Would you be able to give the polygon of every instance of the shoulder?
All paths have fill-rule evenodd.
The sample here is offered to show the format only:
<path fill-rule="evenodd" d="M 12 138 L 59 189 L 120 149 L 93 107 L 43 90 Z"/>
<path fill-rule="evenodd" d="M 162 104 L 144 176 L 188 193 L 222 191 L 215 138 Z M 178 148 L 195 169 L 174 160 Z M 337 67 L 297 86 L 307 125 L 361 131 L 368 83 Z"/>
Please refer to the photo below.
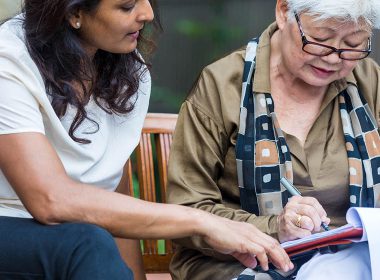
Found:
<path fill-rule="evenodd" d="M 204 76 L 213 77 L 217 81 L 224 81 L 228 79 L 233 82 L 236 81 L 240 84 L 242 76 L 244 64 L 244 59 L 246 47 L 243 47 L 239 49 L 232 52 L 220 59 L 210 64 L 203 69 L 202 74 Z"/>
<path fill-rule="evenodd" d="M 36 83 L 42 85 L 44 84 L 42 78 L 36 65 L 32 59 L 27 48 L 25 40 L 25 33 L 23 27 L 23 19 L 22 15 L 19 15 L 9 20 L 0 26 L 0 74 L 2 75 L 15 77 L 19 80 L 31 83 Z"/>
<path fill-rule="evenodd" d="M 0 83 L 6 82 L 7 83 L 11 82 L 13 83 L 22 85 L 29 93 L 38 99 L 48 101 L 46 95 L 45 84 L 37 66 L 31 57 L 27 48 L 25 40 L 25 32 L 23 28 L 23 20 L 22 15 L 19 15 L 14 18 L 6 22 L 0 26 Z"/>
<path fill-rule="evenodd" d="M 19 15 L 11 19 L 0 25 L 0 51 L 1 57 L 11 57 L 11 56 L 15 57 L 25 55 L 27 52 L 25 41 L 25 33 L 23 27 L 23 16 Z"/>
<path fill-rule="evenodd" d="M 240 109 L 240 103 L 242 83 L 242 78 L 244 63 L 245 47 L 232 52 L 224 57 L 212 63 L 204 68 L 189 95 L 186 101 L 211 119 L 220 126 L 225 128 L 227 133 L 238 122 Z"/>
<path fill-rule="evenodd" d="M 379 75 L 380 71 L 380 68 L 378 64 L 371 58 L 365 58 L 367 59 L 360 60 L 355 68 L 353 72 L 355 77 L 358 81 L 362 81 L 365 80 L 367 81 L 373 79 L 377 79 Z"/>
<path fill-rule="evenodd" d="M 359 88 L 367 100 L 373 100 L 377 99 L 377 95 L 379 94 L 380 70 L 379 66 L 374 60 L 370 58 L 366 58 L 358 62 L 358 64 L 353 71 L 353 74 Z"/>

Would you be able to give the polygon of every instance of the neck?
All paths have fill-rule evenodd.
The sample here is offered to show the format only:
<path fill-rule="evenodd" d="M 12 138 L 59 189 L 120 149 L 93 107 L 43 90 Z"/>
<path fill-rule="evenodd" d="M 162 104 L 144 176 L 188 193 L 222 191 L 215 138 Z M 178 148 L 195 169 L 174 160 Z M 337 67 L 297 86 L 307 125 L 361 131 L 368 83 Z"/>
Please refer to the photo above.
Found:
<path fill-rule="evenodd" d="M 286 66 L 282 58 L 282 54 L 280 50 L 279 43 L 279 33 L 278 31 L 273 34 L 271 41 L 270 71 L 271 79 L 271 83 L 276 85 L 275 87 L 278 89 L 286 89 L 286 98 L 284 98 L 284 101 L 293 102 L 301 104 L 314 103 L 321 103 L 327 90 L 328 86 L 321 87 L 313 86 L 304 82 L 304 81 L 293 75 Z"/>

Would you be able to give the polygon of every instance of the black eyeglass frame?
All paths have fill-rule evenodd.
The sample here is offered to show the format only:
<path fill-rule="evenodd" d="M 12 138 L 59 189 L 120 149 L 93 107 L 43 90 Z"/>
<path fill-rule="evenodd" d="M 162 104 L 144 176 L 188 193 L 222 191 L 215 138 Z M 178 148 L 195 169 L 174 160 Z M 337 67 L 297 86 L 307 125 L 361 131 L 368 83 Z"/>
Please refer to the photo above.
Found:
<path fill-rule="evenodd" d="M 371 37 L 368 38 L 368 47 L 366 50 L 362 50 L 350 49 L 346 48 L 338 49 L 334 47 L 319 43 L 310 41 L 306 38 L 305 34 L 302 28 L 298 14 L 294 12 L 295 17 L 298 25 L 302 41 L 303 47 L 302 45 L 302 50 L 307 53 L 313 55 L 321 57 L 330 55 L 330 54 L 334 53 L 338 53 L 339 57 L 340 58 L 344 60 L 353 61 L 360 60 L 366 58 L 371 52 L 372 51 L 371 46 Z M 331 51 L 324 54 L 319 54 L 311 53 L 306 50 L 305 51 L 305 46 L 309 44 L 319 46 L 326 48 L 331 50 Z M 363 53 L 367 54 L 364 57 L 353 59 L 342 57 L 342 53 L 344 53 L 345 52 L 350 52 Z"/>

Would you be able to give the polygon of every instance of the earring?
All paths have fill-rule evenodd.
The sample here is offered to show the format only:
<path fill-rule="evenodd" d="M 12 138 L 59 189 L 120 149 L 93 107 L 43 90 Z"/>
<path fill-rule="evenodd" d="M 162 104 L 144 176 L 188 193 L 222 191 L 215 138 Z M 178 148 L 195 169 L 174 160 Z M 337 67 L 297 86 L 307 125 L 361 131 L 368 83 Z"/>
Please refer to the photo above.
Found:
<path fill-rule="evenodd" d="M 76 22 L 75 26 L 77 30 L 78 29 L 81 27 L 81 23 L 79 22 L 80 21 Z"/>

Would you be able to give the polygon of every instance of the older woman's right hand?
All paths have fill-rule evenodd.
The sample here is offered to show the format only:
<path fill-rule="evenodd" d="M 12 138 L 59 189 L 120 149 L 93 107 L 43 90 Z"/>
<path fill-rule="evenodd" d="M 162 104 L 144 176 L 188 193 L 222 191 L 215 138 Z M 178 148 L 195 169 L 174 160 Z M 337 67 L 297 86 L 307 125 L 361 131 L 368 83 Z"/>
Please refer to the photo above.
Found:
<path fill-rule="evenodd" d="M 288 255 L 276 240 L 261 231 L 251 224 L 243 222 L 239 222 L 212 215 L 210 220 L 205 221 L 207 230 L 204 239 L 209 245 L 219 252 L 225 254 L 230 254 L 247 267 L 254 268 L 257 264 L 256 257 L 264 271 L 268 269 L 268 261 L 272 262 L 276 267 L 284 271 L 288 271 L 294 267 L 290 260 Z"/>
<path fill-rule="evenodd" d="M 310 235 L 314 232 L 319 232 L 321 229 L 321 223 L 323 222 L 329 225 L 330 221 L 325 211 L 317 199 L 310 197 L 293 196 L 285 206 L 282 212 L 278 217 L 279 232 L 278 235 L 280 242 L 283 242 L 300 238 Z"/>

